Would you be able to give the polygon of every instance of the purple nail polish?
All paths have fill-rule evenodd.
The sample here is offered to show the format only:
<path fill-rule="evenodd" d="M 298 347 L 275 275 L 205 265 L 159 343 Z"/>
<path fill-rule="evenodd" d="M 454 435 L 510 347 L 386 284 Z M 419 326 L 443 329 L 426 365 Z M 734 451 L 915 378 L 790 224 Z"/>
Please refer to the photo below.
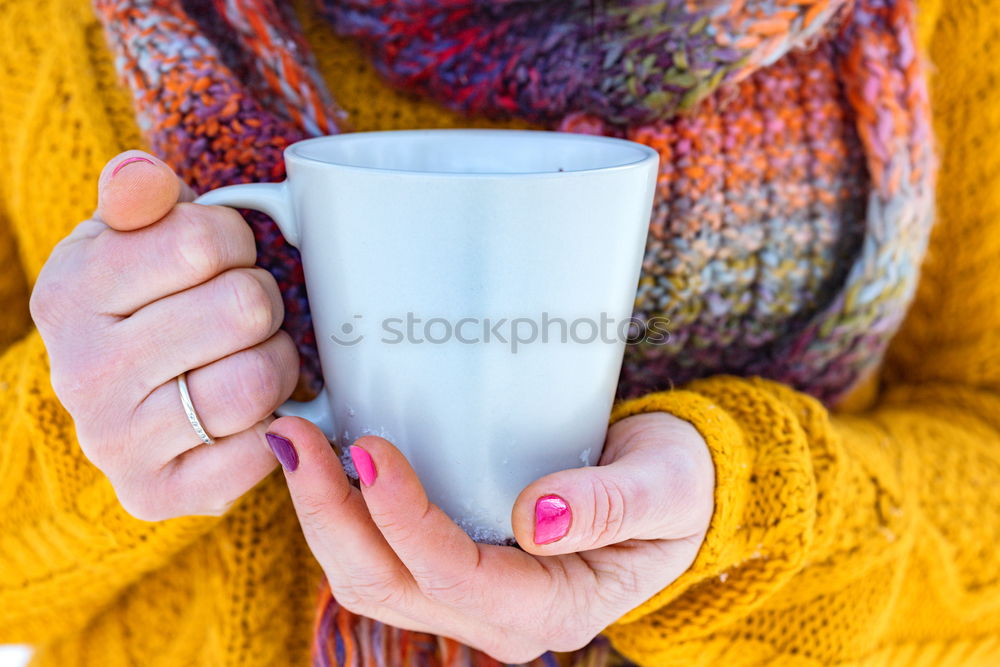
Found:
<path fill-rule="evenodd" d="M 283 468 L 288 471 L 294 471 L 298 468 L 299 462 L 299 458 L 294 446 L 290 440 L 280 435 L 268 432 L 265 436 L 269 446 Z"/>
<path fill-rule="evenodd" d="M 534 540 L 536 544 L 541 545 L 550 543 L 559 540 L 567 534 L 572 520 L 572 513 L 566 501 L 557 495 L 548 495 L 540 497 L 536 502 L 535 509 L 535 529 Z"/>
<path fill-rule="evenodd" d="M 113 178 L 121 169 L 130 164 L 137 162 L 145 162 L 151 164 L 155 164 L 147 158 L 140 156 L 135 156 L 124 160 L 116 166 L 112 172 L 111 177 Z"/>
<path fill-rule="evenodd" d="M 375 481 L 377 474 L 373 461 L 369 453 L 359 446 L 351 446 L 349 451 L 353 462 L 358 473 L 360 480 L 365 487 L 370 487 Z"/>

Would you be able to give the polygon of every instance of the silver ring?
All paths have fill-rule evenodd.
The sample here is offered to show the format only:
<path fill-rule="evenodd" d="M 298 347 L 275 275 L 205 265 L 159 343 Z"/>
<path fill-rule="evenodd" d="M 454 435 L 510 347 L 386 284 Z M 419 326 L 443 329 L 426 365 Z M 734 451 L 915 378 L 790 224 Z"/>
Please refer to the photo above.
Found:
<path fill-rule="evenodd" d="M 176 377 L 182 405 L 189 421 L 194 430 L 204 444 L 211 445 L 216 442 L 206 431 L 203 427 L 197 415 L 190 396 L 187 385 L 185 372 Z"/>

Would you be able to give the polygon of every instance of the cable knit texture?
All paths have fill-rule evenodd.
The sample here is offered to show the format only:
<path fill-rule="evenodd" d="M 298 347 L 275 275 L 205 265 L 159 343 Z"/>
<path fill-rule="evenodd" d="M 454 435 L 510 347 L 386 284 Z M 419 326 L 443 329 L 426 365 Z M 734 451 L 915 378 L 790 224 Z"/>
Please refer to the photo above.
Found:
<path fill-rule="evenodd" d="M 1000 131 L 999 19 L 986 2 L 936 3 L 920 3 L 921 35 L 935 65 L 931 89 L 942 165 L 937 193 L 940 213 L 913 307 L 891 347 L 879 386 L 870 385 L 852 413 L 830 413 L 813 399 L 770 381 L 718 376 L 618 405 L 614 417 L 666 409 L 696 424 L 711 448 L 717 471 L 716 511 L 704 546 L 687 574 L 604 631 L 618 651 L 642 665 L 746 665 L 778 660 L 782 664 L 1000 665 L 1000 659 L 1000 342 L 1000 152 L 992 141 Z M 70 420 L 48 386 L 46 353 L 26 317 L 26 293 L 53 245 L 94 209 L 96 179 L 104 162 L 120 150 L 143 145 L 127 93 L 119 89 L 104 37 L 87 0 L 0 0 L 0 253 L 5 264 L 0 293 L 7 317 L 0 326 L 3 444 L 0 448 L 0 642 L 34 642 L 37 665 L 266 665 L 307 663 L 319 569 L 308 553 L 280 476 L 268 477 L 223 518 L 193 518 L 154 523 L 135 521 L 119 508 L 108 482 L 81 456 Z M 394 91 L 382 83 L 360 52 L 302 8 L 302 19 L 321 71 L 359 130 L 415 127 L 512 126 L 522 123 L 463 119 L 432 102 Z"/>

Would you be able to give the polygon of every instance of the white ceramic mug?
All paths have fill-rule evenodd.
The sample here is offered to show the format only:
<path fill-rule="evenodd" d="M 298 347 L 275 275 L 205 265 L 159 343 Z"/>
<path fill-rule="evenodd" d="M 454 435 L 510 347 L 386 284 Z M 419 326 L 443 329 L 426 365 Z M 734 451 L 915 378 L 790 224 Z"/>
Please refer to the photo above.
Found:
<path fill-rule="evenodd" d="M 224 187 L 201 196 L 197 202 L 255 209 L 271 215 L 289 243 L 300 249 L 325 386 L 315 401 L 283 405 L 278 414 L 297 414 L 315 422 L 343 448 L 364 434 L 384 435 L 407 456 L 432 500 L 477 540 L 499 543 L 512 539 L 511 510 L 520 491 L 536 478 L 567 468 L 596 464 L 601 454 L 641 266 L 657 172 L 658 154 L 647 146 L 620 139 L 558 132 L 462 129 L 354 133 L 304 140 L 285 150 L 286 182 Z"/>

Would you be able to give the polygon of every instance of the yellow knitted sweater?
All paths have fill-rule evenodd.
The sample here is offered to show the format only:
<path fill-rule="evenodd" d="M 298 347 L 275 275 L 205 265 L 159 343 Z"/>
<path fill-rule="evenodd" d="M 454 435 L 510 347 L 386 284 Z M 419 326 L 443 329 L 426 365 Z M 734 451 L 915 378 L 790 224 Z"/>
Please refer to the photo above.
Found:
<path fill-rule="evenodd" d="M 717 471 L 716 511 L 705 544 L 687 574 L 605 631 L 619 650 L 643 665 L 740 665 L 774 661 L 784 664 L 1000 665 L 1000 281 L 1000 52 L 1000 15 L 983 0 L 921 2 L 921 38 L 934 63 L 932 91 L 942 162 L 937 225 L 917 298 L 880 378 L 848 411 L 832 415 L 810 398 L 770 382 L 720 377 L 618 406 L 615 416 L 665 409 L 694 422 L 711 447 Z M 144 145 L 87 0 L 0 0 L 0 265 L 0 304 L 7 315 L 0 323 L 0 641 L 36 644 L 38 665 L 248 665 L 306 664 L 319 569 L 304 544 L 280 473 L 266 479 L 225 516 L 144 523 L 122 511 L 107 480 L 80 454 L 71 420 L 50 389 L 45 351 L 27 316 L 27 293 L 54 244 L 94 209 L 96 180 L 103 163 L 120 150 Z M 352 44 L 337 38 L 304 6 L 298 7 L 317 56 L 357 130 L 504 124 L 469 121 L 386 87 Z"/>

